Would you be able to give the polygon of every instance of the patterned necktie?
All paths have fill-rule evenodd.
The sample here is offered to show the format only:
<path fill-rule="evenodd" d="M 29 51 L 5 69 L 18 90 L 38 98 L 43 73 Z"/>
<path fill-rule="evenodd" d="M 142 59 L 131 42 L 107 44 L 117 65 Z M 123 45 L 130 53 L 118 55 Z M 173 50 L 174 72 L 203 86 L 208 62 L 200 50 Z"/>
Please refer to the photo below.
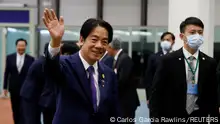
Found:
<path fill-rule="evenodd" d="M 95 67 L 91 66 L 87 69 L 89 73 L 90 87 L 91 85 L 92 95 L 92 99 L 94 111 L 97 112 L 97 99 L 96 95 L 97 93 L 95 85 L 95 80 L 93 75 L 94 73 L 94 68 Z"/>
<path fill-rule="evenodd" d="M 196 101 L 198 97 L 196 95 L 188 94 L 187 94 L 186 109 L 188 114 L 191 114 L 193 112 L 196 105 Z M 192 83 L 192 79 L 193 75 L 192 70 L 191 72 L 189 65 L 188 68 L 188 78 L 187 83 Z M 193 60 L 195 60 L 195 57 L 193 56 L 191 56 L 187 59 L 190 61 L 188 61 L 193 71 L 194 69 L 195 71 L 194 63 L 193 65 Z"/>

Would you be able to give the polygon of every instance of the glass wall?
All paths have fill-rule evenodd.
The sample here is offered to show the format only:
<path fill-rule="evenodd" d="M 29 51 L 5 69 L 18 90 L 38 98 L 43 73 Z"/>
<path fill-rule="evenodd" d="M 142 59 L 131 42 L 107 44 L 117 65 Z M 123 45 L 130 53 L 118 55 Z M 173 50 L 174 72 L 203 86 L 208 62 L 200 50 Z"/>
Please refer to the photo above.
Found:
<path fill-rule="evenodd" d="M 15 28 L 9 27 L 11 28 L 7 28 L 6 43 L 6 55 L 16 52 L 16 46 L 15 44 L 16 40 L 21 38 L 27 40 L 28 45 L 26 49 L 26 53 L 30 53 L 29 45 L 30 43 L 29 44 L 30 40 L 30 33 L 28 28 Z"/>
<path fill-rule="evenodd" d="M 2 53 L 3 55 L 2 50 L 3 49 L 0 49 L 0 71 L 1 69 L 0 73 L 1 77 L 0 75 L 0 93 L 1 93 L 3 81 L 3 73 L 5 68 L 3 66 L 2 68 L 3 61 L 3 57 Z M 3 48 L 2 47 L 3 44 L 2 43 L 2 34 L 3 28 L 0 28 L 0 48 Z"/>
<path fill-rule="evenodd" d="M 123 27 L 117 26 L 119 27 L 113 27 L 114 31 L 114 38 L 120 38 L 122 42 L 122 46 L 123 50 L 127 52 L 132 58 L 135 64 L 135 71 L 137 82 L 140 82 L 140 86 L 141 84 L 142 86 L 141 81 L 145 73 L 145 71 L 147 67 L 148 57 L 152 54 L 156 52 L 160 49 L 160 43 L 159 45 L 160 37 L 164 31 L 168 31 L 168 27 Z M 64 40 L 75 42 L 79 40 L 79 35 L 80 27 L 66 27 L 65 33 L 63 39 Z M 214 57 L 217 61 L 220 60 L 220 26 L 216 26 L 215 28 L 215 32 L 214 53 Z M 50 41 L 50 37 L 48 31 L 44 29 L 40 29 L 40 38 L 39 42 L 40 46 L 39 54 L 42 54 L 43 52 L 44 45 L 45 43 Z"/>
<path fill-rule="evenodd" d="M 114 31 L 114 33 L 113 37 L 115 38 L 119 38 L 122 42 L 122 46 L 123 50 L 129 54 L 132 58 L 134 62 L 135 66 L 136 81 L 141 83 L 141 80 L 144 74 L 147 67 L 147 64 L 148 58 L 151 54 L 156 52 L 157 50 L 158 52 L 158 43 L 160 39 L 160 37 L 164 31 L 168 31 L 166 27 L 123 27 L 117 26 L 119 27 L 113 27 Z M 80 34 L 80 27 L 66 27 L 66 28 L 63 39 L 65 41 L 70 41 L 74 42 L 78 41 Z M 41 55 L 43 52 L 45 43 L 49 42 L 50 40 L 49 32 L 45 29 L 39 29 L 40 34 L 40 38 L 39 43 L 40 47 L 39 54 Z"/>

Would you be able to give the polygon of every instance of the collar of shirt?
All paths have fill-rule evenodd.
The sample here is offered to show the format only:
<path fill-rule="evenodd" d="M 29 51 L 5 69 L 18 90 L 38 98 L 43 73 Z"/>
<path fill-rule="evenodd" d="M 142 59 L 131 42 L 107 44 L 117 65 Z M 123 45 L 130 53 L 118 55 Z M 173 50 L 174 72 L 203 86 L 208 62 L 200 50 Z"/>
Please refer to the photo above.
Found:
<path fill-rule="evenodd" d="M 107 50 L 101 58 L 100 61 L 107 55 L 108 51 Z"/>
<path fill-rule="evenodd" d="M 90 64 L 82 57 L 81 52 L 80 50 L 79 52 L 79 56 L 83 64 L 85 70 L 87 71 L 88 67 L 89 69 Z M 96 72 L 98 68 L 98 63 L 96 61 L 92 66 L 94 67 L 95 71 Z"/>
<path fill-rule="evenodd" d="M 18 53 L 17 52 L 17 56 L 22 57 L 20 58 L 24 58 L 25 54 L 25 53 L 21 55 Z"/>
<path fill-rule="evenodd" d="M 198 49 L 193 55 L 190 53 L 183 47 L 183 53 L 187 60 L 190 56 L 194 56 L 197 60 L 198 59 L 199 51 Z"/>
<path fill-rule="evenodd" d="M 117 61 L 119 55 L 122 51 L 122 49 L 120 49 L 117 53 L 114 58 L 115 61 Z"/>
<path fill-rule="evenodd" d="M 167 51 L 163 50 L 162 51 L 164 55 L 167 54 Z"/>

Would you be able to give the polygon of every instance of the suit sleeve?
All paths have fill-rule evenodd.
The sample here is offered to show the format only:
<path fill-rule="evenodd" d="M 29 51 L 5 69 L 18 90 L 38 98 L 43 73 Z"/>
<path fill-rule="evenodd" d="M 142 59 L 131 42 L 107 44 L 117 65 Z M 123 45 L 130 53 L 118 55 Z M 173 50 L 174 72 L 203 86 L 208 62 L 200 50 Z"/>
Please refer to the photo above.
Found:
<path fill-rule="evenodd" d="M 30 99 L 35 99 L 36 101 L 38 97 L 39 98 L 41 92 L 43 87 L 44 82 L 43 77 L 44 73 L 43 75 L 42 65 L 43 66 L 42 64 L 43 62 L 44 61 L 36 60 L 30 67 L 27 74 L 26 78 L 23 85 L 21 89 L 20 95 L 23 97 Z"/>
<path fill-rule="evenodd" d="M 220 63 L 219 61 L 216 71 L 217 80 L 218 88 L 218 105 L 220 108 Z"/>
<path fill-rule="evenodd" d="M 215 60 L 213 60 L 212 63 L 212 68 L 211 72 L 212 71 L 210 76 L 213 76 L 209 78 L 213 81 L 211 81 L 213 84 L 210 89 L 214 89 L 210 91 L 211 94 L 209 95 L 214 97 L 210 97 L 210 103 L 213 105 L 210 105 L 210 116 L 213 117 L 217 117 L 219 115 L 218 108 L 219 106 L 218 101 L 219 97 L 218 94 L 219 96 L 218 92 L 219 93 L 218 89 L 219 85 L 218 77 L 217 79 L 216 72 L 217 64 Z M 217 72 L 217 76 L 218 74 L 220 72 Z"/>
<path fill-rule="evenodd" d="M 153 66 L 154 62 L 153 60 L 154 60 L 153 56 L 150 56 L 148 62 L 147 68 L 145 74 L 144 81 L 143 79 L 143 84 L 145 84 L 146 92 L 147 100 L 149 100 L 150 92 L 153 79 L 154 75 L 155 72 L 152 71 L 155 71 Z"/>
<path fill-rule="evenodd" d="M 131 58 L 127 57 L 126 58 L 122 60 L 121 64 L 119 66 L 120 69 L 118 70 L 119 76 L 118 83 L 119 91 L 125 91 L 122 89 L 126 89 L 126 83 L 130 81 L 128 80 L 131 79 L 133 66 L 133 62 L 132 62 Z"/>
<path fill-rule="evenodd" d="M 45 59 L 44 68 L 46 76 L 54 82 L 59 83 L 64 81 L 63 78 L 62 70 L 63 66 L 61 65 L 59 51 L 60 53 L 60 48 L 51 48 L 50 44 L 48 48 L 48 49 L 45 53 Z"/>
<path fill-rule="evenodd" d="M 164 98 L 165 99 L 163 95 L 165 91 L 164 85 L 166 81 L 167 77 L 165 76 L 167 75 L 166 64 L 165 59 L 161 59 L 161 60 L 156 71 L 153 81 L 152 90 L 149 102 L 151 114 L 152 117 L 157 117 L 155 118 L 161 117 L 161 113 L 160 115 L 161 109 L 161 104 L 162 106 L 164 102 Z"/>
<path fill-rule="evenodd" d="M 4 75 L 4 89 L 8 89 L 8 80 L 10 73 L 9 61 L 9 57 L 6 58 L 6 63 Z"/>

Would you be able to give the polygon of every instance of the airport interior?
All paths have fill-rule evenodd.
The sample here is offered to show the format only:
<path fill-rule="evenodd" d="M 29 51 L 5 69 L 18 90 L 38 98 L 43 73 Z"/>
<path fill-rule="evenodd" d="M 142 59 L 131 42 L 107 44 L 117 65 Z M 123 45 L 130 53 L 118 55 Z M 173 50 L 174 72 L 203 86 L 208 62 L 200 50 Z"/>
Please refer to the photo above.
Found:
<path fill-rule="evenodd" d="M 149 112 L 145 92 L 145 85 L 143 82 L 148 63 L 149 56 L 161 50 L 160 41 L 161 43 L 161 35 L 167 31 L 171 32 L 176 36 L 175 46 L 176 44 L 175 50 L 179 49 L 183 41 L 180 40 L 179 35 L 179 25 L 185 18 L 193 16 L 200 18 L 204 23 L 204 27 L 205 39 L 202 50 L 210 56 L 214 58 L 218 63 L 220 59 L 220 17 L 219 13 L 220 9 L 220 0 L 183 0 L 158 0 L 0 0 L 0 92 L 2 95 L 0 99 L 0 124 L 13 124 L 12 112 L 10 102 L 10 97 L 3 97 L 3 84 L 6 62 L 6 56 L 16 52 L 16 46 L 15 41 L 20 38 L 25 39 L 27 43 L 26 53 L 36 58 L 36 59 L 43 55 L 44 45 L 51 40 L 50 34 L 42 20 L 43 13 L 45 8 L 54 9 L 58 16 L 63 16 L 64 20 L 65 30 L 62 41 L 67 41 L 71 43 L 77 42 L 80 37 L 80 32 L 81 26 L 86 19 L 91 18 L 100 18 L 110 23 L 113 28 L 113 38 L 119 38 L 121 41 L 121 47 L 133 61 L 134 65 L 135 82 L 137 85 L 137 90 L 140 103 L 135 113 L 135 118 L 141 118 L 139 117 L 149 118 Z M 136 124 L 150 124 L 150 122 L 143 122 L 137 121 Z"/>

